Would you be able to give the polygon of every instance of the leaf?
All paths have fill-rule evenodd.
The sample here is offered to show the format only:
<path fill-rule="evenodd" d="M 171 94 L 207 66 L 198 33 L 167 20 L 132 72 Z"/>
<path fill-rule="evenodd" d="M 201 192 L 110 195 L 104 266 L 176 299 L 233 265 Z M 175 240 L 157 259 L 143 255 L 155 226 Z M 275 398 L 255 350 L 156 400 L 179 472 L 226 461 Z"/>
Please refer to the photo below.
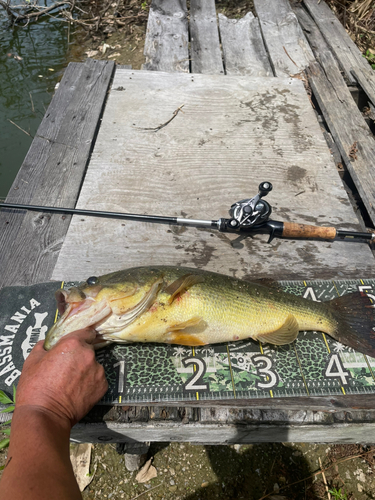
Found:
<path fill-rule="evenodd" d="M 9 406 L 6 408 L 2 410 L 1 409 L 1 413 L 6 413 L 13 412 L 15 408 L 15 407 L 16 406 L 12 405 L 10 406 Z"/>
<path fill-rule="evenodd" d="M 4 392 L 0 390 L 0 403 L 5 404 L 12 404 L 13 402 Z"/>
<path fill-rule="evenodd" d="M 0 442 L 0 449 L 7 448 L 5 447 L 9 446 L 10 439 L 8 438 L 6 438 L 1 441 Z"/>
<path fill-rule="evenodd" d="M 10 436 L 11 429 L 5 429 L 1 431 L 3 434 Z"/>
<path fill-rule="evenodd" d="M 4 426 L 9 424 L 13 421 L 12 420 L 8 420 L 8 421 L 2 423 L 1 425 L 5 425 Z"/>
<path fill-rule="evenodd" d="M 13 402 L 15 405 L 16 401 L 16 388 L 14 384 L 13 386 Z"/>
<path fill-rule="evenodd" d="M 139 471 L 136 477 L 136 481 L 140 483 L 145 483 L 156 477 L 157 477 L 157 473 L 156 469 L 152 464 L 152 462 L 153 458 L 150 458 Z"/>

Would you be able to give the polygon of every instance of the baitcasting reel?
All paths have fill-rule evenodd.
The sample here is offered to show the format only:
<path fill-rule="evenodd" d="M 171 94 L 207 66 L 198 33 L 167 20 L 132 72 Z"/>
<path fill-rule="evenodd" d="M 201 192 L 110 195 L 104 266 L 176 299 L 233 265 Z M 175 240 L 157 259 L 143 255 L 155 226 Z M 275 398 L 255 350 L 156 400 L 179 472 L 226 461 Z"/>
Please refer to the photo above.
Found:
<path fill-rule="evenodd" d="M 265 196 L 272 190 L 273 187 L 271 183 L 266 181 L 261 183 L 259 186 L 259 193 L 251 199 L 245 199 L 235 203 L 230 208 L 229 212 L 231 219 L 227 224 L 233 229 L 244 227 L 249 228 L 255 225 L 268 221 L 272 211 L 271 205 L 261 198 Z"/>

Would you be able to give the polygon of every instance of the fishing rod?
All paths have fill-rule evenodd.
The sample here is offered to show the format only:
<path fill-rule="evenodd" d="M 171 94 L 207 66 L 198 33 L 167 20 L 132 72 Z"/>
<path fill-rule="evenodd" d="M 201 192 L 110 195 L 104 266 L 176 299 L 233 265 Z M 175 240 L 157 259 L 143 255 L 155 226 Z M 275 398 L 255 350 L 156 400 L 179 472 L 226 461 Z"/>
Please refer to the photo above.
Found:
<path fill-rule="evenodd" d="M 0 203 L 0 209 L 13 209 L 69 215 L 76 215 L 154 223 L 214 229 L 223 232 L 249 234 L 269 234 L 268 244 L 275 238 L 292 238 L 334 240 L 335 238 L 375 241 L 375 232 L 363 232 L 338 230 L 333 227 L 324 227 L 271 220 L 272 207 L 263 199 L 273 188 L 272 184 L 268 181 L 260 183 L 258 194 L 252 198 L 239 201 L 233 204 L 229 210 L 230 218 L 221 218 L 214 220 L 189 219 L 185 218 L 111 212 L 70 208 L 66 208 L 42 206 L 22 204 Z"/>

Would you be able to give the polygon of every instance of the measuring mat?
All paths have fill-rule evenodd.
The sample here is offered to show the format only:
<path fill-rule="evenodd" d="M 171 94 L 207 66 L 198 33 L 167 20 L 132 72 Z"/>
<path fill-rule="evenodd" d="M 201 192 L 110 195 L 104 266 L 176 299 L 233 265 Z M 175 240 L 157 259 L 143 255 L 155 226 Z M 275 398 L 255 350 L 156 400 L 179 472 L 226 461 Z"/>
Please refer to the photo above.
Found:
<path fill-rule="evenodd" d="M 286 346 L 275 346 L 250 340 L 197 347 L 160 344 L 112 344 L 97 352 L 97 359 L 104 366 L 109 385 L 108 391 L 99 404 L 147 404 L 210 400 L 258 399 L 309 396 L 327 396 L 375 393 L 375 358 L 363 355 L 319 332 L 300 332 L 296 341 Z M 0 388 L 11 395 L 13 384 L 17 385 L 23 364 L 35 343 L 45 338 L 47 331 L 57 319 L 57 314 L 54 293 L 58 288 L 68 289 L 78 283 L 51 282 L 27 287 L 10 287 L 0 290 Z M 375 303 L 375 279 L 320 281 L 282 281 L 279 286 L 283 291 L 317 301 L 326 301 L 354 291 L 362 291 L 368 293 Z"/>

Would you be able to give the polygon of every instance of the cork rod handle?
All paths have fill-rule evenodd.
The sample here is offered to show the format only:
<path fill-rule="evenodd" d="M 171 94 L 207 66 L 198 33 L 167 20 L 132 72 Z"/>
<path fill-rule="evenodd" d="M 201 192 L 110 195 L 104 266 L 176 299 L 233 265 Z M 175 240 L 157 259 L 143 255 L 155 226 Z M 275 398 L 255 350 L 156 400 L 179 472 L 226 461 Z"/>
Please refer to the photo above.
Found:
<path fill-rule="evenodd" d="M 328 239 L 333 240 L 336 236 L 336 229 L 332 227 L 321 227 L 294 223 L 284 222 L 282 237 L 291 238 L 309 238 Z"/>

